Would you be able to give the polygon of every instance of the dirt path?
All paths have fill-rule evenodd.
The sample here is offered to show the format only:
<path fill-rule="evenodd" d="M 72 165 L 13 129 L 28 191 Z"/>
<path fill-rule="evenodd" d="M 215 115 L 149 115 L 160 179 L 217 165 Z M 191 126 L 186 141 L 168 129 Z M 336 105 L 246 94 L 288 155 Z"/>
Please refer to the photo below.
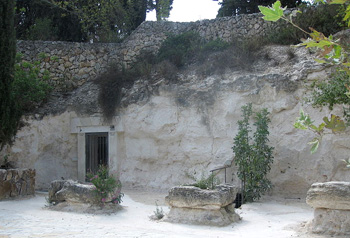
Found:
<path fill-rule="evenodd" d="M 55 211 L 45 208 L 46 203 L 45 194 L 41 193 L 32 198 L 13 201 L 0 201 L 0 237 L 114 237 L 213 237 L 268 238 L 284 238 L 289 237 L 312 238 L 322 238 L 326 236 L 307 235 L 303 227 L 307 221 L 312 220 L 312 210 L 304 203 L 296 201 L 277 201 L 270 198 L 263 201 L 245 205 L 237 211 L 243 219 L 238 223 L 225 227 L 194 226 L 181 224 L 174 224 L 150 220 L 149 216 L 155 211 L 155 200 L 167 213 L 168 209 L 164 204 L 165 193 L 126 190 L 122 205 L 123 209 L 114 214 L 108 215 Z"/>

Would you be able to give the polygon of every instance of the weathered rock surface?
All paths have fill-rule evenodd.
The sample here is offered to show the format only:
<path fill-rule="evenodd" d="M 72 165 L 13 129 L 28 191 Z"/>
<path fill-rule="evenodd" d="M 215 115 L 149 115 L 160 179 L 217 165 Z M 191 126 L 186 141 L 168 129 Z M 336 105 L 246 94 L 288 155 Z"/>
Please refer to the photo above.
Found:
<path fill-rule="evenodd" d="M 191 186 L 178 186 L 171 188 L 168 195 L 165 200 L 171 208 L 169 213 L 166 216 L 165 221 L 179 223 L 203 225 L 224 226 L 228 225 L 239 220 L 241 218 L 235 213 L 233 204 L 232 204 L 236 196 L 237 188 L 229 185 L 219 185 L 215 190 L 206 190 Z"/>
<path fill-rule="evenodd" d="M 23 196 L 34 195 L 35 193 L 35 178 L 36 172 L 32 169 L 0 169 L 0 200 L 5 199 L 14 198 Z"/>
<path fill-rule="evenodd" d="M 81 184 L 72 180 L 57 180 L 52 182 L 49 191 L 49 201 L 57 203 L 63 202 L 76 203 L 86 203 L 93 204 L 97 202 L 96 198 L 95 189 L 96 189 L 94 185 Z"/>
<path fill-rule="evenodd" d="M 314 212 L 314 217 L 312 223 L 311 232 L 319 234 L 336 235 L 348 237 L 350 236 L 350 210 L 337 210 L 317 208 Z"/>
<path fill-rule="evenodd" d="M 350 210 L 350 182 L 339 182 L 333 181 L 335 182 L 315 183 L 313 184 L 307 193 L 307 197 L 306 200 L 307 204 L 314 208 L 336 209 L 337 210 Z"/>
<path fill-rule="evenodd" d="M 311 226 L 311 231 L 315 233 L 325 234 L 330 235 L 340 235 L 345 236 L 350 235 L 350 182 L 328 182 L 324 183 L 314 183 L 308 191 L 306 200 L 307 204 L 315 208 L 314 215 Z"/>
<path fill-rule="evenodd" d="M 207 190 L 192 186 L 178 186 L 171 188 L 168 195 L 165 199 L 168 204 L 173 207 L 184 208 L 192 208 L 210 210 L 218 210 L 231 204 L 232 204 L 236 196 L 238 189 L 233 186 L 220 185 L 214 190 Z"/>

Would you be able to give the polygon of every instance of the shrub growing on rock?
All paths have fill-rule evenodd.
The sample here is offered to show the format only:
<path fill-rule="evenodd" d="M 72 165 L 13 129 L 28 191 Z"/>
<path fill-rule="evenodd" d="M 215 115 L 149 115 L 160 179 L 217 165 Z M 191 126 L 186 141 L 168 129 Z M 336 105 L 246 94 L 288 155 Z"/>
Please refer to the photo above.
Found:
<path fill-rule="evenodd" d="M 105 166 L 100 166 L 96 174 L 89 173 L 87 176 L 89 180 L 96 188 L 96 194 L 98 201 L 102 204 L 111 201 L 112 203 L 119 204 L 122 202 L 122 198 L 124 195 L 121 191 L 122 186 L 120 181 L 118 181 L 114 178 L 109 175 L 108 168 Z"/>

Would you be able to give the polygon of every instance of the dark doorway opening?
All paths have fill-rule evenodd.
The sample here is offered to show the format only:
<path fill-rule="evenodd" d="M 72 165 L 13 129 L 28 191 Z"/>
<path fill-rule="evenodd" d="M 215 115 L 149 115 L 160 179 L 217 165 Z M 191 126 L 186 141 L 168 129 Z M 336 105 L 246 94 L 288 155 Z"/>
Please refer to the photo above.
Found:
<path fill-rule="evenodd" d="M 100 165 L 108 166 L 108 134 L 107 132 L 105 133 L 87 133 L 85 137 L 86 141 L 86 173 L 96 173 Z"/>

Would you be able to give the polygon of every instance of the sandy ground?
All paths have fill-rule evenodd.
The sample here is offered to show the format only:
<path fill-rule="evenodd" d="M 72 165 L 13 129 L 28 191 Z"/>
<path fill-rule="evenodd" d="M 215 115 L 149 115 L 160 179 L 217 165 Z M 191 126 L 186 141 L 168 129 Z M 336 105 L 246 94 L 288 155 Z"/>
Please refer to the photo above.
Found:
<path fill-rule="evenodd" d="M 284 238 L 289 237 L 312 238 L 322 238 L 327 236 L 306 234 L 306 222 L 311 220 L 313 211 L 304 202 L 293 200 L 277 200 L 273 198 L 266 198 L 262 201 L 244 205 L 236 211 L 242 218 L 241 222 L 224 227 L 214 227 L 177 224 L 151 220 L 149 216 L 153 215 L 156 209 L 155 202 L 163 209 L 166 214 L 169 210 L 164 203 L 165 192 L 150 192 L 130 190 L 124 190 L 125 195 L 122 205 L 122 209 L 113 214 L 92 214 L 73 212 L 55 211 L 48 209 L 46 199 L 47 193 L 37 193 L 35 197 L 11 201 L 0 201 L 0 237 L 107 237 L 212 237 L 269 238 Z"/>

